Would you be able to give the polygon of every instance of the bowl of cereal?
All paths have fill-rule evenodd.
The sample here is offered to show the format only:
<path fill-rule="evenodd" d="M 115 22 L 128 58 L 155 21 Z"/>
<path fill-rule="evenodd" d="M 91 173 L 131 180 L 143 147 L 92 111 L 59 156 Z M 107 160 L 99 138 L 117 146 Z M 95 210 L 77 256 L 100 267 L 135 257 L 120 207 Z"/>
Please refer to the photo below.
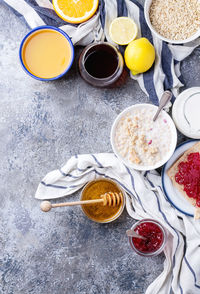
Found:
<path fill-rule="evenodd" d="M 200 36 L 200 0 L 183 0 L 178 3 L 177 4 L 177 0 L 145 0 L 144 11 L 146 22 L 152 33 L 162 40 L 170 43 L 179 44 L 186 43 L 194 40 Z"/>
<path fill-rule="evenodd" d="M 128 167 L 138 170 L 151 170 L 160 167 L 167 162 L 174 152 L 177 142 L 177 135 L 176 128 L 172 119 L 163 109 L 156 120 L 157 121 L 153 121 L 153 118 L 158 108 L 157 106 L 150 104 L 136 104 L 127 108 L 118 115 L 113 124 L 111 130 L 111 142 L 112 148 L 116 156 Z"/>

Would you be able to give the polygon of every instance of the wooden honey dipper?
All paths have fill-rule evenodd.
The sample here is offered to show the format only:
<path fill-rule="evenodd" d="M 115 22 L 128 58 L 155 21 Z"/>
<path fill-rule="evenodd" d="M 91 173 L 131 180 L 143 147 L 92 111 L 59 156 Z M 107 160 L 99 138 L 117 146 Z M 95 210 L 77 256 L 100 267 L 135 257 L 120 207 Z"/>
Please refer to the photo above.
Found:
<path fill-rule="evenodd" d="M 58 203 L 52 204 L 51 202 L 47 201 L 43 201 L 40 206 L 40 207 L 43 212 L 47 212 L 51 210 L 51 208 L 62 207 L 67 206 L 82 205 L 89 204 L 93 204 L 102 203 L 104 207 L 106 205 L 114 207 L 117 205 L 118 205 L 123 202 L 123 196 L 121 192 L 119 193 L 113 192 L 109 192 L 100 196 L 101 198 L 102 199 L 85 200 L 72 202 Z"/>

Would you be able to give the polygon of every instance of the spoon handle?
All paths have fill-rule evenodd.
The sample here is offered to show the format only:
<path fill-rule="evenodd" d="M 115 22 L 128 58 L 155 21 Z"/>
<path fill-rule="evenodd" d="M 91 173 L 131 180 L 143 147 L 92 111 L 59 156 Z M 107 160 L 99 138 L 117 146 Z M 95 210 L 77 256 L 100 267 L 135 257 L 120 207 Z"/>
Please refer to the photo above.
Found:
<path fill-rule="evenodd" d="M 164 92 L 161 98 L 158 109 L 154 117 L 153 116 L 153 120 L 154 122 L 157 118 L 159 114 L 165 105 L 170 101 L 172 97 L 172 93 L 168 90 Z"/>
<path fill-rule="evenodd" d="M 126 231 L 127 236 L 132 237 L 138 238 L 141 239 L 146 240 L 146 238 L 138 234 L 134 231 L 130 229 Z"/>
<path fill-rule="evenodd" d="M 42 211 L 46 212 L 50 211 L 53 208 L 60 207 L 71 206 L 80 205 L 91 204 L 102 203 L 105 201 L 102 199 L 96 199 L 92 200 L 87 200 L 77 201 L 71 202 L 59 203 L 52 204 L 51 202 L 47 201 L 43 201 L 40 206 L 40 207 Z"/>

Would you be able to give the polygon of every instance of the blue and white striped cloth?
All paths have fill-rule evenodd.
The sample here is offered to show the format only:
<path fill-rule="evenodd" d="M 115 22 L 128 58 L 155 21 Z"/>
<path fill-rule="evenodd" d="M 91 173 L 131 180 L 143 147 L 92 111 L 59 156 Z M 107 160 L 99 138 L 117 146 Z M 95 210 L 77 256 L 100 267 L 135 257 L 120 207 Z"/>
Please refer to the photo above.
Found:
<path fill-rule="evenodd" d="M 99 9 L 97 13 L 88 21 L 79 25 L 73 25 L 65 22 L 57 16 L 53 9 L 51 1 L 47 0 L 5 0 L 3 1 L 16 10 L 19 15 L 25 19 L 30 28 L 34 28 L 43 25 L 52 25 L 60 28 L 70 36 L 74 45 L 86 45 L 92 42 L 107 39 L 107 41 L 112 42 L 109 36 L 109 26 L 112 20 L 118 16 L 128 16 L 134 19 L 139 29 L 138 37 L 147 37 L 154 46 L 156 50 L 156 60 L 154 66 L 146 73 L 135 76 L 131 75 L 132 79 L 137 80 L 141 88 L 149 97 L 152 102 L 157 105 L 164 90 L 171 89 L 175 98 L 178 94 L 179 88 L 184 85 L 180 70 L 180 62 L 190 54 L 200 43 L 200 38 L 193 42 L 182 45 L 174 45 L 163 42 L 152 34 L 147 25 L 145 19 L 142 5 L 136 0 L 100 0 Z"/>
<path fill-rule="evenodd" d="M 170 205 L 162 192 L 160 176 L 155 172 L 146 172 L 143 174 L 137 171 L 128 169 L 124 164 L 120 162 L 114 154 L 110 153 L 102 153 L 91 155 L 80 155 L 72 157 L 61 169 L 55 170 L 47 174 L 43 179 L 39 185 L 35 197 L 38 199 L 56 199 L 73 193 L 83 187 L 87 182 L 99 177 L 107 177 L 116 181 L 122 186 L 127 193 L 126 200 L 126 207 L 129 214 L 133 219 L 152 218 L 158 220 L 169 232 L 167 244 L 164 251 L 166 258 L 163 271 L 146 290 L 146 294 L 166 294 L 170 293 L 179 294 L 200 294 L 200 227 L 199 222 L 190 217 L 183 214 Z"/>

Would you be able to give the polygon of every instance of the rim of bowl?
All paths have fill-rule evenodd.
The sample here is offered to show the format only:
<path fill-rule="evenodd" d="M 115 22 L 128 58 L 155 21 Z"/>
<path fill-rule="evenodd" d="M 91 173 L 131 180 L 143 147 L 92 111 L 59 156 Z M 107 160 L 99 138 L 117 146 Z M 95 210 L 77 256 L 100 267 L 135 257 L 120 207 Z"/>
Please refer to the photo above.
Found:
<path fill-rule="evenodd" d="M 120 120 L 124 114 L 136 108 L 145 107 L 158 108 L 158 107 L 152 104 L 142 103 L 144 104 L 136 104 L 126 108 L 116 117 L 111 128 L 110 138 L 111 144 L 113 151 L 120 161 L 121 161 L 127 166 L 132 169 L 144 171 L 148 170 L 152 170 L 160 167 L 166 163 L 170 158 L 173 154 L 177 144 L 177 133 L 175 125 L 171 117 L 163 110 L 162 111 L 170 125 L 170 129 L 172 133 L 172 141 L 170 150 L 164 158 L 154 165 L 145 166 L 141 166 L 136 164 L 131 163 L 120 155 L 115 146 L 114 139 L 114 137 L 117 125 Z"/>
<path fill-rule="evenodd" d="M 148 257 L 155 256 L 159 254 L 163 251 L 167 241 L 167 232 L 163 225 L 158 221 L 153 219 L 147 218 L 148 219 L 143 219 L 136 222 L 131 228 L 132 230 L 142 223 L 146 222 L 150 223 L 154 223 L 154 224 L 158 225 L 161 230 L 163 234 L 163 242 L 161 246 L 155 251 L 146 253 L 138 250 L 134 245 L 133 240 L 132 242 L 132 237 L 128 237 L 129 241 L 130 244 L 132 249 L 138 254 L 142 256 Z"/>
<path fill-rule="evenodd" d="M 19 57 L 22 67 L 27 74 L 33 78 L 34 78 L 41 81 L 48 81 L 55 80 L 60 78 L 68 72 L 71 67 L 74 60 L 74 47 L 72 42 L 70 38 L 67 33 L 66 33 L 62 30 L 53 26 L 43 25 L 45 26 L 40 26 L 33 29 L 26 34 L 22 40 L 20 45 L 19 52 Z M 44 29 L 49 29 L 54 30 L 60 33 L 68 40 L 71 50 L 72 53 L 71 60 L 66 69 L 59 75 L 55 77 L 51 78 L 42 78 L 38 77 L 30 72 L 26 67 L 23 61 L 22 54 L 23 46 L 28 37 L 35 32 L 39 30 L 43 30 Z"/>
<path fill-rule="evenodd" d="M 83 194 L 83 193 L 88 186 L 93 182 L 95 182 L 103 180 L 109 181 L 115 184 L 119 189 L 122 192 L 123 196 L 123 203 L 121 207 L 117 213 L 111 218 L 107 220 L 102 221 L 98 221 L 89 216 L 84 210 L 83 205 L 81 205 L 81 208 L 83 212 L 88 218 L 89 219 L 97 223 L 109 223 L 115 220 L 120 217 L 125 207 L 126 192 L 125 191 L 115 180 L 108 178 L 101 177 L 90 181 L 86 183 L 81 192 L 80 200 L 82 200 Z"/>
<path fill-rule="evenodd" d="M 145 19 L 149 28 L 154 35 L 155 35 L 162 40 L 169 43 L 176 44 L 182 44 L 187 43 L 193 41 L 199 37 L 200 35 L 200 28 L 196 31 L 197 32 L 188 38 L 183 40 L 173 40 L 166 38 L 158 33 L 154 28 L 151 23 L 149 16 L 149 9 L 152 2 L 152 0 L 145 0 L 144 7 L 144 13 Z"/>

